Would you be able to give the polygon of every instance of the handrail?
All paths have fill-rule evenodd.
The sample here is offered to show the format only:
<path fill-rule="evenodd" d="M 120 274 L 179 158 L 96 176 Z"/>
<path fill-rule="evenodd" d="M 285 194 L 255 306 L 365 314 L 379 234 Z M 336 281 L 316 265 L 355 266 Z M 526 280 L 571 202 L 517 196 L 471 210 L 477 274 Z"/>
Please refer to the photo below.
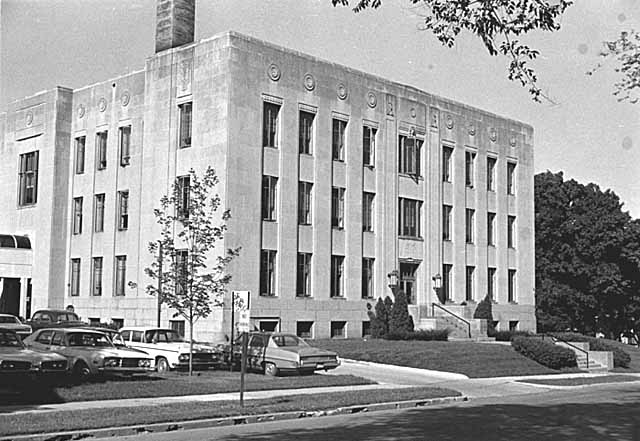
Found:
<path fill-rule="evenodd" d="M 544 340 L 544 337 L 547 336 L 553 340 L 556 341 L 560 341 L 569 346 L 579 351 L 584 353 L 586 355 L 587 371 L 589 368 L 589 352 L 575 345 L 574 345 L 568 341 L 556 336 L 552 335 L 553 334 L 542 333 L 542 340 Z"/>
<path fill-rule="evenodd" d="M 439 304 L 435 303 L 432 303 L 432 316 L 435 317 L 435 307 L 439 308 L 450 315 L 463 322 L 467 325 L 468 331 L 468 337 L 471 338 L 471 326 L 470 322 L 450 311 Z"/>

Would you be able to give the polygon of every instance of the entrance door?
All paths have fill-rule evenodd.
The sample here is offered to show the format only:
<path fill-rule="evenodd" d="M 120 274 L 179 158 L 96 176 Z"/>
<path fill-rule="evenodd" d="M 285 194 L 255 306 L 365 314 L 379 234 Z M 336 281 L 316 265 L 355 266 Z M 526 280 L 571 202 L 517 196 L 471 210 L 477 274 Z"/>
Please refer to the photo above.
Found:
<path fill-rule="evenodd" d="M 417 300 L 417 289 L 416 280 L 417 272 L 419 264 L 400 262 L 400 274 L 401 278 L 400 283 L 400 289 L 403 290 L 406 296 L 408 304 L 416 304 Z"/>
<path fill-rule="evenodd" d="M 20 290 L 21 284 L 19 278 L 0 278 L 0 313 L 6 313 L 18 316 L 20 312 Z"/>

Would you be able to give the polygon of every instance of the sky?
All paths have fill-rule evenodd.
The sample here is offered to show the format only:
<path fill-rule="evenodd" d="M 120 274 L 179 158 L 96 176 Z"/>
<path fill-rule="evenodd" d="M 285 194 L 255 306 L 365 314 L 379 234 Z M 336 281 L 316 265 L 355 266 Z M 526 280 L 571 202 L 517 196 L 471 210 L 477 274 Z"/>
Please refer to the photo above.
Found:
<path fill-rule="evenodd" d="M 612 94 L 617 75 L 611 61 L 590 76 L 585 73 L 599 64 L 602 41 L 615 38 L 624 29 L 640 29 L 640 0 L 578 0 L 564 13 L 561 31 L 524 36 L 520 40 L 541 51 L 541 56 L 531 65 L 537 70 L 540 86 L 556 103 L 534 103 L 524 89 L 506 78 L 508 60 L 489 56 L 479 42 L 469 35 L 460 38 L 453 49 L 443 48 L 431 33 L 420 30 L 420 10 L 410 6 L 409 0 L 384 0 L 381 9 L 357 14 L 344 7 L 333 8 L 330 0 L 196 0 L 196 40 L 232 30 L 406 84 L 504 116 L 531 124 L 534 128 L 534 163 L 536 173 L 549 170 L 584 183 L 593 182 L 616 193 L 633 218 L 640 218 L 640 104 L 620 103 Z M 0 0 L 0 112 L 5 110 L 8 103 L 58 85 L 75 88 L 98 82 L 143 68 L 145 58 L 154 54 L 156 0 Z"/>

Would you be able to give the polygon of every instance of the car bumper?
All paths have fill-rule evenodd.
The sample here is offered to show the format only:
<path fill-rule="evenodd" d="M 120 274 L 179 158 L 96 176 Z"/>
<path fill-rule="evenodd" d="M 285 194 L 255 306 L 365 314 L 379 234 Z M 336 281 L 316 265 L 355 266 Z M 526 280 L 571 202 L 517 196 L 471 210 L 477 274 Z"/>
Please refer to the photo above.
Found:
<path fill-rule="evenodd" d="M 220 359 L 215 361 L 206 362 L 198 361 L 193 361 L 192 366 L 193 369 L 210 369 L 220 367 L 223 363 Z M 172 369 L 182 370 L 185 369 L 189 369 L 189 362 L 188 361 L 184 362 L 180 362 L 172 365 Z"/>
<path fill-rule="evenodd" d="M 154 371 L 153 367 L 142 368 L 142 367 L 105 367 L 97 369 L 99 373 L 107 375 L 113 375 L 126 374 L 124 375 L 133 374 L 146 374 Z"/>

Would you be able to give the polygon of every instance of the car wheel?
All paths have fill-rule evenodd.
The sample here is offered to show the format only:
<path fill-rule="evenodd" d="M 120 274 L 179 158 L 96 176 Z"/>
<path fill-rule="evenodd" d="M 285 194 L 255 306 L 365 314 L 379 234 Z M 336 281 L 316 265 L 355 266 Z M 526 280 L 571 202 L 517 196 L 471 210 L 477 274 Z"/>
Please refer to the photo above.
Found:
<path fill-rule="evenodd" d="M 265 375 L 273 376 L 274 377 L 278 375 L 278 369 L 274 363 L 265 363 L 265 367 L 264 369 Z"/>
<path fill-rule="evenodd" d="M 164 374 L 168 372 L 169 370 L 169 366 L 168 361 L 163 357 L 159 357 L 156 363 L 156 371 L 160 374 Z"/>
<path fill-rule="evenodd" d="M 87 380 L 90 376 L 91 372 L 87 364 L 82 361 L 78 361 L 74 366 L 73 371 L 73 375 L 74 379 L 78 382 L 83 382 Z"/>

